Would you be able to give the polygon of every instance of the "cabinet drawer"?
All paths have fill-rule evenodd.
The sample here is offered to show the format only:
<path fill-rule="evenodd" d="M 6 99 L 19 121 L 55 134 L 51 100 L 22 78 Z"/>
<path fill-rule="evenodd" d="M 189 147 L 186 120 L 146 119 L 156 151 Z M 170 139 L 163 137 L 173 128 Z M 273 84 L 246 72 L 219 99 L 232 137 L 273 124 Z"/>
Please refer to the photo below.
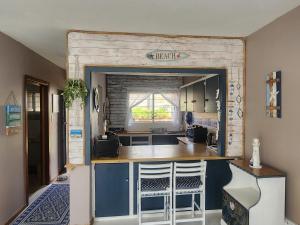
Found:
<path fill-rule="evenodd" d="M 226 225 L 249 225 L 249 211 L 245 208 L 237 201 L 233 198 L 225 191 L 223 191 L 222 216 L 223 220 L 228 224 Z"/>

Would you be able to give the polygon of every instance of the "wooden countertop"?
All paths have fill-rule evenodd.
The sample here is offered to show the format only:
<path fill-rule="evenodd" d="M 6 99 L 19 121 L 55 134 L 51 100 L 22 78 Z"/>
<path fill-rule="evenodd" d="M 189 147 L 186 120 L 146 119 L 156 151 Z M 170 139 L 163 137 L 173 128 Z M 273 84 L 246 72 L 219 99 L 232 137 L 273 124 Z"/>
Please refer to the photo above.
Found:
<path fill-rule="evenodd" d="M 137 131 L 133 132 L 132 130 L 132 132 L 126 131 L 120 131 L 122 132 L 117 132 L 117 135 L 120 136 L 143 136 L 160 135 L 183 135 L 186 133 L 182 132 L 174 132 L 158 133 L 153 133 L 149 131 Z"/>
<path fill-rule="evenodd" d="M 286 174 L 280 171 L 269 166 L 264 165 L 263 164 L 261 169 L 255 169 L 250 167 L 249 164 L 249 160 L 233 160 L 229 162 L 234 165 L 248 173 L 258 178 L 262 178 L 281 177 L 285 177 L 286 175 Z"/>
<path fill-rule="evenodd" d="M 185 144 L 180 142 L 178 145 L 153 145 L 131 146 L 121 146 L 119 150 L 119 156 L 114 158 L 100 157 L 96 158 L 94 156 L 92 159 L 92 163 L 125 163 L 129 162 L 164 161 L 169 161 L 192 160 L 214 160 L 229 159 L 233 159 L 233 157 L 222 157 L 213 151 L 206 149 L 206 145 L 202 144 Z"/>

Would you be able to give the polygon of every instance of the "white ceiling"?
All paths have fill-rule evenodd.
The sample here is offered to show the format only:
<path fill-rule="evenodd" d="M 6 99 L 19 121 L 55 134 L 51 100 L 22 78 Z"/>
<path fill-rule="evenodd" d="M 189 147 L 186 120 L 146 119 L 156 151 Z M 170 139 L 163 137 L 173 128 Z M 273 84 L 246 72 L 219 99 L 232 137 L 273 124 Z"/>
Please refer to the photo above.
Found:
<path fill-rule="evenodd" d="M 243 37 L 248 35 L 274 20 L 300 4 L 300 0 L 0 0 L 0 30 L 61 67 L 65 66 L 66 38 L 66 31 L 70 29 L 101 31 L 136 32 L 147 33 L 176 34 L 215 36 L 238 36 Z"/>

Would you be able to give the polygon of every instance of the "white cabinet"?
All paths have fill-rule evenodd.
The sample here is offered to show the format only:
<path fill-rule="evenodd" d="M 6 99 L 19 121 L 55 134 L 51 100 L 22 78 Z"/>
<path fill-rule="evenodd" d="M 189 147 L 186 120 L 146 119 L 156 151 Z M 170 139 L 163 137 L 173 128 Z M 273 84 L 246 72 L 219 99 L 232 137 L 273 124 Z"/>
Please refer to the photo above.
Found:
<path fill-rule="evenodd" d="M 222 218 L 221 225 L 280 225 L 284 224 L 285 216 L 285 183 L 286 179 L 285 174 L 270 167 L 264 166 L 260 169 L 252 169 L 249 165 L 249 161 L 241 160 L 235 160 L 230 162 L 230 168 L 232 172 L 232 179 L 230 183 L 223 188 L 223 195 Z"/>

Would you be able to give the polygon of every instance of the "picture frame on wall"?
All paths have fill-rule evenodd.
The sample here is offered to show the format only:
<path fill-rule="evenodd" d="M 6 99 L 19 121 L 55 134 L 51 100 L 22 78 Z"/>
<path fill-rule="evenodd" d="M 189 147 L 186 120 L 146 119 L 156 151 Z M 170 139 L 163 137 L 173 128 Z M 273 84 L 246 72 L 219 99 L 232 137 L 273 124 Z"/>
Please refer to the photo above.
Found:
<path fill-rule="evenodd" d="M 281 85 L 281 71 L 278 71 L 270 73 L 266 76 L 266 115 L 271 118 L 281 118 L 282 116 L 282 111 L 281 92 L 282 92 Z"/>

